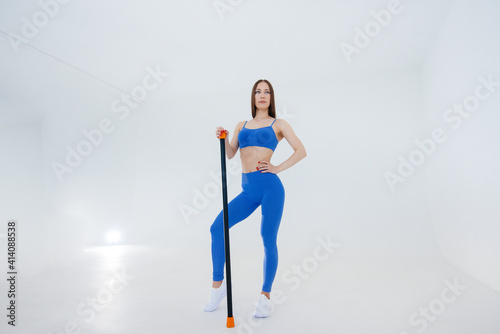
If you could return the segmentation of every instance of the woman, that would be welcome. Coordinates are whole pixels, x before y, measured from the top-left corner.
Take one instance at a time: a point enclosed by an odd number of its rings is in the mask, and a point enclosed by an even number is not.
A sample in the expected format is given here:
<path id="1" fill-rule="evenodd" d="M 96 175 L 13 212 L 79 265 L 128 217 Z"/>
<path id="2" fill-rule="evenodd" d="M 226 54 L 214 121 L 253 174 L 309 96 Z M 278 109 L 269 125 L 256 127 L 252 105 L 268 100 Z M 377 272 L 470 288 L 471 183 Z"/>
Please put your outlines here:
<path id="1" fill-rule="evenodd" d="M 221 132 L 226 132 L 225 145 L 228 159 L 234 158 L 239 146 L 242 166 L 242 185 L 243 191 L 228 204 L 228 214 L 229 228 L 248 217 L 256 210 L 258 206 L 262 205 L 261 235 L 263 240 L 265 253 L 264 262 L 264 282 L 254 317 L 266 317 L 270 315 L 273 306 L 270 300 L 271 287 L 275 277 L 278 263 L 277 235 L 282 215 L 284 203 L 284 188 L 277 174 L 291 167 L 306 156 L 306 151 L 303 145 L 286 120 L 282 119 L 276 120 L 276 113 L 273 88 L 269 81 L 262 79 L 253 84 L 251 100 L 252 120 L 238 123 L 231 141 L 229 143 L 229 132 L 219 126 L 216 130 L 216 137 L 220 137 Z M 213 278 L 210 300 L 205 306 L 205 311 L 210 312 L 215 310 L 226 295 L 226 284 L 223 284 L 225 259 L 223 225 L 223 213 L 222 210 L 211 226 L 212 246 Z M 278 143 L 284 137 L 295 151 L 287 160 L 276 166 L 270 163 L 271 158 Z"/>

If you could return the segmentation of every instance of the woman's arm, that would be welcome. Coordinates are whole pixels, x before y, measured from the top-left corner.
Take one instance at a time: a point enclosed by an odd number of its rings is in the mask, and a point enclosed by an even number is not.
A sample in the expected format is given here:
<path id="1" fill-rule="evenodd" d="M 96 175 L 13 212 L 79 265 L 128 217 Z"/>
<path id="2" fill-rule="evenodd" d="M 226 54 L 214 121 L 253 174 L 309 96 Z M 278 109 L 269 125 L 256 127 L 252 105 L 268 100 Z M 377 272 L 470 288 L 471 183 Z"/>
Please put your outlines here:
<path id="1" fill-rule="evenodd" d="M 231 142 L 229 140 L 229 135 L 227 135 L 225 139 L 226 151 L 226 155 L 228 159 L 232 159 L 236 154 L 237 151 L 239 147 L 238 135 L 242 127 L 243 120 L 237 123 L 237 124 L 234 131 Z"/>
<path id="2" fill-rule="evenodd" d="M 285 161 L 277 166 L 279 173 L 291 167 L 301 160 L 307 156 L 306 150 L 304 146 L 300 140 L 295 134 L 293 130 L 287 121 L 281 118 L 280 128 L 284 137 L 288 142 L 291 146 L 295 152 Z"/>

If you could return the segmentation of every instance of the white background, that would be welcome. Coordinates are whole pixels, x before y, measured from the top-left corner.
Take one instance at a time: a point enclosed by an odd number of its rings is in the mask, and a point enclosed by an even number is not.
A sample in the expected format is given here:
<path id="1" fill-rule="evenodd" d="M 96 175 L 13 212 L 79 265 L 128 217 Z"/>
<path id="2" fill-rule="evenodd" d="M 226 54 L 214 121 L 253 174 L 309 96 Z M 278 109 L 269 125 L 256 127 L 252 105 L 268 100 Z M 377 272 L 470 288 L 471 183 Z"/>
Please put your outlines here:
<path id="1" fill-rule="evenodd" d="M 76 306 L 98 292 L 112 266 L 106 262 L 106 233 L 113 229 L 121 232 L 119 263 L 135 274 L 135 280 L 90 324 L 80 320 L 82 331 L 92 333 L 158 332 L 162 329 L 190 333 L 196 323 L 208 333 L 221 321 L 201 325 L 199 311 L 209 292 L 211 268 L 209 227 L 221 209 L 220 182 L 214 177 L 220 170 L 220 152 L 214 129 L 220 125 L 232 132 L 238 121 L 251 119 L 250 98 L 252 84 L 263 77 L 274 85 L 278 118 L 286 118 L 307 149 L 307 158 L 279 174 L 287 195 L 279 235 L 280 265 L 274 287 L 285 291 L 286 283 L 280 279 L 294 264 L 300 265 L 327 236 L 340 244 L 337 263 L 327 262 L 310 273 L 311 279 L 301 280 L 304 290 L 289 292 L 288 308 L 251 330 L 273 333 L 299 319 L 290 315 L 313 305 L 327 314 L 345 311 L 329 293 L 345 293 L 346 303 L 359 301 L 361 305 L 388 306 L 388 296 L 376 291 L 378 273 L 393 273 L 394 284 L 414 283 L 421 289 L 409 298 L 398 299 L 407 309 L 390 304 L 394 312 L 368 320 L 363 307 L 353 306 L 353 317 L 301 319 L 319 333 L 337 329 L 345 333 L 365 332 L 373 323 L 372 332 L 416 332 L 417 326 L 408 325 L 408 316 L 439 296 L 445 278 L 468 282 L 469 300 L 454 303 L 425 330 L 429 333 L 458 333 L 469 328 L 480 333 L 496 333 L 500 303 L 500 209 L 500 154 L 500 90 L 498 86 L 456 130 L 442 118 L 447 110 L 474 93 L 481 77 L 500 82 L 499 4 L 494 1 L 404 1 L 366 45 L 347 58 L 340 47 L 346 43 L 354 46 L 361 30 L 376 22 L 372 10 L 381 15 L 391 1 L 166 1 L 71 1 L 64 5 L 49 1 L 3 1 L 0 5 L 0 157 L 0 237 L 10 218 L 18 221 L 19 309 L 17 330 L 63 331 L 65 322 L 78 318 Z M 235 280 L 252 282 L 255 298 L 261 278 L 262 247 L 259 233 L 260 209 L 231 231 Z M 401 157 L 407 159 L 436 128 L 442 128 L 447 138 L 410 175 L 391 188 L 384 174 L 398 172 Z M 102 119 L 110 119 L 114 127 L 71 172 L 58 179 L 52 164 L 65 162 L 69 151 L 88 139 L 82 132 L 97 129 Z M 112 105 L 143 82 L 150 68 L 169 74 L 122 120 Z M 241 192 L 239 153 L 229 162 L 229 199 Z M 286 139 L 280 142 L 271 162 L 277 165 L 294 153 Z M 130 309 L 131 305 L 152 301 L 156 312 Z M 6 285 L 2 279 L 0 305 L 7 304 Z M 145 292 L 147 275 L 157 284 L 154 290 Z M 159 325 L 165 307 L 168 319 L 186 319 Z M 215 5 L 222 3 L 232 9 L 218 13 Z M 471 308 L 478 312 L 474 324 L 467 315 Z M 65 282 L 53 291 L 55 276 Z M 2 239 L 2 258 L 6 259 L 6 239 Z M 52 15 L 43 23 L 43 6 Z M 223 320 L 225 301 L 219 308 L 219 319 Z M 51 304 L 68 306 L 59 313 Z M 25 40 L 15 44 L 13 34 Z M 3 314 L 1 328 L 8 329 Z M 116 322 L 129 324 L 120 330 Z M 194 304 L 184 301 L 187 293 Z M 251 300 L 241 300 L 251 308 Z M 450 323 L 444 316 L 456 317 Z M 360 275 L 360 268 L 371 274 Z"/>

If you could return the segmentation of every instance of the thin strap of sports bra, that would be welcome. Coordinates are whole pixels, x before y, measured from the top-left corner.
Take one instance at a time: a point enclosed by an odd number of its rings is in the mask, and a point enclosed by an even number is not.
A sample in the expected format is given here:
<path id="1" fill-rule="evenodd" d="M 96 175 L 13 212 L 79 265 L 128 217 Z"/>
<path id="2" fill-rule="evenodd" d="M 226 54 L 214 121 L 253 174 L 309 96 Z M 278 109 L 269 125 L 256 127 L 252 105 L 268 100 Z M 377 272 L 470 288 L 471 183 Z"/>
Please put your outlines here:
<path id="1" fill-rule="evenodd" d="M 271 125 L 270 125 L 271 127 L 274 123 L 276 119 L 275 119 Z"/>
<path id="2" fill-rule="evenodd" d="M 246 120 L 245 123 L 243 127 L 245 127 L 245 126 L 247 122 Z"/>

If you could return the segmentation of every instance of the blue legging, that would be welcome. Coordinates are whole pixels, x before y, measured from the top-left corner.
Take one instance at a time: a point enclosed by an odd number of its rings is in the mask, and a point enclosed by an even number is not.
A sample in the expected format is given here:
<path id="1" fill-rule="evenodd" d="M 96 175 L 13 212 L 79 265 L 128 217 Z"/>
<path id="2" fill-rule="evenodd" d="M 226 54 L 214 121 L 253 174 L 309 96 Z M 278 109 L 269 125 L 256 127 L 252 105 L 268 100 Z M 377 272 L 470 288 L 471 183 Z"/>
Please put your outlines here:
<path id="1" fill-rule="evenodd" d="M 249 216 L 262 204 L 261 234 L 263 241 L 265 254 L 264 261 L 264 281 L 262 291 L 267 292 L 271 292 L 271 288 L 276 274 L 278 262 L 277 235 L 283 211 L 285 195 L 283 184 L 277 175 L 272 173 L 260 173 L 258 170 L 250 173 L 242 173 L 242 192 L 236 197 L 228 203 L 228 214 L 229 228 L 240 222 Z M 212 238 L 213 281 L 221 281 L 224 277 L 225 253 L 224 244 L 223 221 L 223 211 L 221 211 L 211 226 L 210 230 Z"/>

